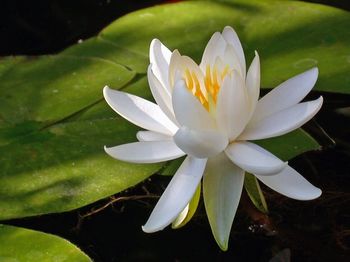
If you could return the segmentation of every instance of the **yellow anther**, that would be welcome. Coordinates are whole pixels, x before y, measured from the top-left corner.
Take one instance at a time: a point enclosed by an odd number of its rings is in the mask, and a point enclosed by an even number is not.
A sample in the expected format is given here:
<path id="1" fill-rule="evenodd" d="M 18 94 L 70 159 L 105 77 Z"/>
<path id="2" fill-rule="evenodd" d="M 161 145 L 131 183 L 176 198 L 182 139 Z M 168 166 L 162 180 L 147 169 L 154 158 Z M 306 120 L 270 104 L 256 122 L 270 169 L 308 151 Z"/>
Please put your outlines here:
<path id="1" fill-rule="evenodd" d="M 186 77 L 187 86 L 191 91 L 193 88 L 193 80 L 190 72 L 187 68 L 185 71 Z"/>
<path id="2" fill-rule="evenodd" d="M 185 70 L 185 76 L 187 84 L 188 89 L 192 92 L 193 95 L 197 97 L 201 104 L 205 107 L 207 111 L 215 110 L 215 105 L 217 101 L 217 96 L 220 89 L 220 85 L 225 77 L 229 72 L 229 67 L 227 64 L 223 70 L 220 73 L 215 65 L 212 69 L 209 64 L 207 65 L 204 79 L 204 87 L 206 91 L 204 95 L 198 77 L 195 72 L 188 69 Z"/>
<path id="3" fill-rule="evenodd" d="M 229 71 L 229 67 L 230 66 L 226 65 L 222 73 L 221 74 L 221 79 L 223 80 L 226 75 L 227 75 Z"/>

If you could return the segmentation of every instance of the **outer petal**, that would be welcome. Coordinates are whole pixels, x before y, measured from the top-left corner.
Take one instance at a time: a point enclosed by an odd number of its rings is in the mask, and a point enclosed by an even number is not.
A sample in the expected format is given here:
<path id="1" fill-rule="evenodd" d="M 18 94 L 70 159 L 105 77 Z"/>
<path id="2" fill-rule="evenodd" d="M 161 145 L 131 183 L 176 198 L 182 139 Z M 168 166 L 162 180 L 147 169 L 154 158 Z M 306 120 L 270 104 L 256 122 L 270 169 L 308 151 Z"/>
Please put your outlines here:
<path id="1" fill-rule="evenodd" d="M 290 132 L 300 127 L 308 121 L 319 111 L 321 107 L 323 102 L 323 98 L 321 97 L 318 99 L 313 101 L 301 103 L 281 111 L 262 119 L 259 121 L 249 124 L 242 134 L 238 139 L 241 140 L 252 140 L 263 139 L 282 135 Z"/>
<path id="2" fill-rule="evenodd" d="M 136 136 L 139 141 L 157 141 L 172 140 L 172 136 L 164 135 L 166 134 L 159 133 L 152 131 L 138 131 L 136 135 Z"/>
<path id="3" fill-rule="evenodd" d="M 289 79 L 281 84 L 275 88 L 262 98 L 258 102 L 255 113 L 253 116 L 251 121 L 254 123 L 268 116 L 295 105 L 301 101 L 311 90 L 315 84 L 318 76 L 318 68 L 313 68 L 294 77 Z"/>
<path id="4" fill-rule="evenodd" d="M 273 176 L 262 176 L 256 175 L 256 177 L 266 185 L 279 193 L 291 198 L 299 200 L 311 200 L 316 198 L 320 196 L 322 192 L 320 189 L 314 186 L 310 183 L 295 170 L 289 166 L 287 167 L 277 174 Z"/>
<path id="5" fill-rule="evenodd" d="M 180 80 L 175 85 L 172 98 L 173 103 L 173 107 L 176 118 L 179 124 L 186 126 L 192 129 L 201 130 L 215 129 L 215 122 L 208 112 L 195 96 L 188 90 L 184 81 Z"/>
<path id="6" fill-rule="evenodd" d="M 223 57 L 227 43 L 219 32 L 215 32 L 212 36 L 207 45 L 204 51 L 200 65 L 202 72 L 206 72 L 206 66 L 209 65 L 213 65 L 215 62 L 217 57 Z"/>
<path id="7" fill-rule="evenodd" d="M 203 194 L 206 211 L 213 234 L 216 241 L 222 250 L 227 250 L 229 237 L 232 224 L 240 199 L 244 180 L 244 171 L 235 165 L 223 153 L 213 158 L 209 158 L 203 179 Z"/>
<path id="8" fill-rule="evenodd" d="M 207 160 L 205 159 L 198 159 L 188 156 L 184 161 L 174 176 L 155 207 L 146 223 L 142 228 L 147 233 L 155 232 L 163 229 L 173 221 L 187 205 L 193 196 L 202 177 Z"/>
<path id="9" fill-rule="evenodd" d="M 227 137 L 217 131 L 209 130 L 202 131 L 190 129 L 184 126 L 182 126 L 174 136 L 174 141 L 178 147 L 182 149 L 187 154 L 193 156 L 197 158 L 207 158 L 211 156 L 216 155 L 221 152 L 225 149 L 228 143 Z"/>
<path id="10" fill-rule="evenodd" d="M 218 96 L 216 112 L 217 116 L 217 123 L 219 128 L 225 132 L 230 140 L 234 140 L 243 130 L 247 124 L 249 113 L 249 103 L 248 98 L 244 84 L 242 79 L 235 70 L 232 77 L 226 77 L 220 89 Z"/>
<path id="11" fill-rule="evenodd" d="M 148 68 L 147 76 L 149 85 L 153 96 L 156 102 L 162 110 L 173 123 L 177 123 L 176 119 L 175 118 L 172 106 L 172 101 L 170 92 L 163 86 L 153 73 L 151 68 L 152 66 L 151 64 Z"/>
<path id="12" fill-rule="evenodd" d="M 257 145 L 249 142 L 236 142 L 229 145 L 225 151 L 226 154 L 236 165 L 250 173 L 261 175 L 273 175 L 283 170 L 287 164 L 279 159 L 275 156 L 269 152 Z"/>
<path id="13" fill-rule="evenodd" d="M 259 98 L 260 88 L 260 61 L 259 56 L 257 52 L 255 52 L 255 56 L 248 70 L 247 74 L 246 83 L 246 87 L 247 89 L 251 107 L 250 109 L 252 115 L 254 112 Z"/>
<path id="14" fill-rule="evenodd" d="M 150 45 L 150 63 L 152 66 L 152 71 L 153 71 L 155 75 L 163 86 L 170 90 L 169 84 L 168 81 L 168 73 L 171 54 L 171 51 L 165 46 L 157 39 L 153 39 Z"/>
<path id="15" fill-rule="evenodd" d="M 116 159 L 128 162 L 137 163 L 154 163 L 166 161 L 178 158 L 186 154 L 180 149 L 179 149 L 173 141 L 165 140 L 167 141 L 136 142 L 125 144 L 109 148 L 105 147 L 105 151 L 111 156 Z"/>
<path id="16" fill-rule="evenodd" d="M 222 34 L 223 38 L 227 41 L 227 43 L 231 44 L 234 48 L 239 59 L 240 64 L 242 68 L 242 70 L 245 74 L 246 69 L 246 65 L 244 53 L 241 43 L 236 33 L 231 26 L 226 26 L 223 31 Z"/>
<path id="17" fill-rule="evenodd" d="M 115 111 L 123 117 L 134 124 L 146 129 L 166 134 L 172 134 L 176 132 L 177 126 L 169 120 L 169 119 L 162 111 L 159 106 L 140 97 L 135 96 L 124 92 L 113 90 L 106 86 L 103 90 L 104 97 L 107 102 L 112 108 Z"/>

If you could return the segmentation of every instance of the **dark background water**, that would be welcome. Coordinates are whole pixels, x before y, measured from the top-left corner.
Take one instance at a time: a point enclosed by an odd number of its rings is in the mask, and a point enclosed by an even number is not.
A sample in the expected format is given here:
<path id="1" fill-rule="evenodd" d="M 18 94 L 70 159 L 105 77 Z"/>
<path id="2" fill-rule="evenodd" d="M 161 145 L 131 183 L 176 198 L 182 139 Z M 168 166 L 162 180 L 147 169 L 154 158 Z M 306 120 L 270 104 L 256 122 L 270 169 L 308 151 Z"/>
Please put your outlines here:
<path id="1" fill-rule="evenodd" d="M 111 199 L 103 200 L 89 206 L 68 213 L 48 215 L 31 218 L 7 221 L 4 223 L 35 229 L 64 237 L 80 247 L 85 252 L 96 261 L 268 261 L 281 251 L 279 261 L 349 261 L 350 235 L 349 221 L 350 217 L 349 207 L 350 201 L 349 185 L 350 155 L 350 124 L 349 117 L 336 111 L 337 107 L 350 106 L 350 96 L 324 94 L 326 104 L 315 120 L 306 127 L 325 146 L 322 152 L 310 152 L 294 159 L 289 163 L 303 171 L 303 175 L 324 189 L 322 197 L 312 202 L 303 202 L 291 200 L 275 193 L 264 187 L 271 213 L 268 217 L 256 211 L 244 195 L 234 222 L 229 252 L 220 252 L 212 237 L 202 204 L 194 219 L 185 228 L 174 231 L 170 229 L 154 234 L 144 234 L 140 227 L 146 220 L 156 201 L 155 199 L 132 200 L 116 202 L 99 212 L 86 216 L 92 210 L 107 204 Z M 164 3 L 165 1 L 114 0 L 34 1 L 2 0 L 0 6 L 0 56 L 9 55 L 32 55 L 56 53 L 81 39 L 85 39 L 95 35 L 108 24 L 124 14 L 143 7 Z M 155 176 L 153 178 L 122 194 L 123 196 L 144 195 L 144 188 L 154 194 L 161 194 L 170 178 Z M 311 2 L 320 2 L 350 10 L 350 1 L 320 1 Z M 329 134 L 323 134 L 320 126 Z M 336 145 L 332 144 L 331 139 L 335 140 Z"/>

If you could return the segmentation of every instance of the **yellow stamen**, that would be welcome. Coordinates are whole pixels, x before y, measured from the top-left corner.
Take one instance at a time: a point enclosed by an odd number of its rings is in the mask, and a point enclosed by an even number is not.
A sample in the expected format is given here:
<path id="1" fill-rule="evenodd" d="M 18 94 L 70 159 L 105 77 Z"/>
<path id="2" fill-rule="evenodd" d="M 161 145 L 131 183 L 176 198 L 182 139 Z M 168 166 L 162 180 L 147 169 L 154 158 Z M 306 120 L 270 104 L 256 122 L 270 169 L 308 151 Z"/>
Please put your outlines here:
<path id="1" fill-rule="evenodd" d="M 211 68 L 210 65 L 207 65 L 204 80 L 204 87 L 207 93 L 203 94 L 201 87 L 200 82 L 195 72 L 188 69 L 185 70 L 185 77 L 187 86 L 194 96 L 196 96 L 201 103 L 206 109 L 206 110 L 211 111 L 215 110 L 215 106 L 217 101 L 217 96 L 220 89 L 220 85 L 227 74 L 229 74 L 229 68 L 227 64 L 223 70 L 224 71 L 218 72 L 217 65 Z"/>
<path id="2" fill-rule="evenodd" d="M 188 88 L 192 91 L 193 87 L 193 79 L 192 79 L 190 71 L 189 71 L 187 68 L 185 72 L 186 76 L 186 83 Z"/>
<path id="3" fill-rule="evenodd" d="M 229 67 L 230 66 L 226 65 L 222 73 L 221 74 L 221 79 L 223 80 L 226 75 L 227 75 L 229 71 Z"/>

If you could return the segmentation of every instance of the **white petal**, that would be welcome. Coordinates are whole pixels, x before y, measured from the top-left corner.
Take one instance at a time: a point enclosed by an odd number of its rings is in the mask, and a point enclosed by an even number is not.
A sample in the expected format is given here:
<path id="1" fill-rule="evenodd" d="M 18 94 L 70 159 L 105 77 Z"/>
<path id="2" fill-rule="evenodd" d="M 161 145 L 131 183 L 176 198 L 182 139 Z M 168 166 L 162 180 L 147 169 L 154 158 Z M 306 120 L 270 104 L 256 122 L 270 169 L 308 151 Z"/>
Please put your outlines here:
<path id="1" fill-rule="evenodd" d="M 221 154 L 213 158 L 209 158 L 203 179 L 203 193 L 205 208 L 214 237 L 216 241 L 222 250 L 227 250 L 229 237 L 232 224 L 240 200 L 244 179 L 244 171 L 235 165 L 227 158 L 225 154 Z"/>
<path id="2" fill-rule="evenodd" d="M 251 105 L 251 114 L 253 114 L 255 110 L 259 98 L 260 86 L 260 63 L 259 56 L 257 52 L 255 52 L 255 56 L 248 70 L 247 75 L 246 82 L 246 86 L 248 93 L 249 98 Z"/>
<path id="3" fill-rule="evenodd" d="M 215 62 L 217 57 L 223 58 L 226 46 L 226 42 L 222 36 L 219 32 L 215 32 L 212 36 L 207 45 L 203 53 L 202 59 L 200 65 L 202 72 L 206 72 L 206 66 L 209 65 L 213 65 Z"/>
<path id="4" fill-rule="evenodd" d="M 157 39 L 153 39 L 150 45 L 150 63 L 152 66 L 152 70 L 156 76 L 163 86 L 169 89 L 168 76 L 170 59 L 171 55 L 171 51 L 165 46 Z"/>
<path id="5" fill-rule="evenodd" d="M 169 69 L 169 81 L 171 86 L 173 87 L 178 80 L 183 80 L 187 79 L 188 82 L 188 78 L 187 78 L 188 74 L 190 74 L 192 80 L 189 81 L 194 81 L 193 80 L 193 76 L 195 76 L 198 81 L 200 90 L 201 90 L 205 97 L 207 92 L 204 83 L 204 77 L 203 73 L 199 67 L 190 57 L 186 56 L 181 56 L 179 52 L 175 50 L 172 55 L 170 64 Z M 195 83 L 192 84 L 197 86 Z"/>
<path id="6" fill-rule="evenodd" d="M 136 135 L 137 139 L 140 141 L 157 141 L 168 140 L 172 140 L 172 136 L 164 135 L 166 134 L 159 133 L 152 131 L 138 131 Z"/>
<path id="7" fill-rule="evenodd" d="M 238 55 L 242 70 L 244 73 L 246 70 L 246 65 L 244 53 L 241 43 L 236 33 L 233 29 L 232 27 L 226 26 L 223 31 L 222 34 L 223 38 L 230 44 L 234 47 L 235 50 L 237 55 Z"/>
<path id="8" fill-rule="evenodd" d="M 236 165 L 250 173 L 261 175 L 273 175 L 281 171 L 288 164 L 282 161 L 278 158 L 266 150 L 255 144 L 248 142 L 236 142 L 229 145 L 225 151 L 227 155 Z"/>
<path id="9" fill-rule="evenodd" d="M 323 102 L 323 98 L 321 96 L 319 99 L 312 101 L 308 102 L 300 103 L 287 109 L 280 111 L 274 114 L 253 123 L 249 123 L 249 124 L 242 134 L 238 139 L 241 140 L 255 140 L 262 139 L 279 136 L 290 132 L 300 127 L 308 121 L 319 111 L 321 107 Z"/>
<path id="10" fill-rule="evenodd" d="M 295 170 L 289 166 L 288 166 L 278 174 L 271 176 L 260 176 L 256 175 L 256 177 L 266 185 L 279 193 L 291 198 L 299 200 L 311 200 L 317 198 L 321 195 L 322 191 L 318 188 L 314 186 L 310 183 Z"/>
<path id="11" fill-rule="evenodd" d="M 295 105 L 301 101 L 311 90 L 315 84 L 318 76 L 318 68 L 313 68 L 294 77 L 289 79 L 278 86 L 271 91 L 262 98 L 258 102 L 255 113 L 252 118 L 251 122 L 256 122 L 261 119 L 280 111 L 288 108 Z"/>
<path id="12" fill-rule="evenodd" d="M 231 141 L 235 139 L 244 129 L 249 119 L 248 118 L 250 113 L 249 110 L 249 103 L 244 83 L 242 79 L 235 70 L 233 76 L 225 78 L 218 95 L 216 117 L 217 115 L 217 124 L 219 129 L 223 130 Z"/>
<path id="13" fill-rule="evenodd" d="M 186 154 L 182 150 L 178 148 L 174 142 L 169 140 L 165 141 L 154 141 L 138 142 L 130 143 L 108 148 L 106 146 L 105 149 L 106 153 L 116 159 L 128 162 L 137 163 L 156 163 L 170 160 L 178 158 Z"/>
<path id="14" fill-rule="evenodd" d="M 224 63 L 224 64 L 229 66 L 231 70 L 235 70 L 239 73 L 243 80 L 244 78 L 245 80 L 246 71 L 245 73 L 245 68 L 242 68 L 237 53 L 236 55 L 236 51 L 234 48 L 231 44 L 227 44 L 222 59 Z"/>
<path id="15" fill-rule="evenodd" d="M 103 90 L 104 97 L 107 102 L 112 108 L 116 112 L 129 121 L 145 129 L 167 134 L 171 134 L 175 133 L 178 129 L 176 125 L 169 120 L 169 119 L 163 112 L 158 105 L 139 97 L 119 91 L 113 90 L 106 86 Z"/>
<path id="16" fill-rule="evenodd" d="M 215 129 L 215 122 L 208 112 L 200 102 L 188 89 L 184 81 L 180 80 L 175 85 L 172 98 L 174 112 L 177 120 L 180 125 L 186 126 L 192 129 L 201 130 Z"/>
<path id="17" fill-rule="evenodd" d="M 216 155 L 223 151 L 226 147 L 228 143 L 228 139 L 223 134 L 213 130 L 206 130 L 202 131 L 190 129 L 183 125 L 174 136 L 174 141 L 178 147 L 182 149 L 186 154 L 199 158 L 207 158 L 211 156 Z"/>
<path id="18" fill-rule="evenodd" d="M 168 77 L 169 81 L 171 87 L 174 87 L 175 83 L 175 75 L 180 73 L 177 71 L 181 71 L 183 70 L 181 61 L 182 59 L 182 57 L 178 50 L 174 50 L 171 56 L 169 67 L 169 73 Z M 172 94 L 172 89 L 170 91 Z M 180 75 L 182 76 L 181 72 Z"/>
<path id="19" fill-rule="evenodd" d="M 193 196 L 202 177 L 207 160 L 205 159 L 198 159 L 188 156 L 184 161 L 174 176 L 159 200 L 156 206 L 153 210 L 147 222 L 142 228 L 147 233 L 155 232 L 161 230 L 175 220 L 176 218 L 189 202 Z"/>
<path id="20" fill-rule="evenodd" d="M 175 123 L 177 122 L 175 118 L 172 106 L 171 94 L 170 93 L 159 81 L 155 76 L 152 71 L 151 67 L 153 66 L 151 64 L 148 68 L 147 76 L 148 78 L 148 82 L 153 96 L 156 102 L 162 110 L 174 124 Z"/>

